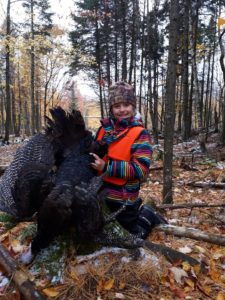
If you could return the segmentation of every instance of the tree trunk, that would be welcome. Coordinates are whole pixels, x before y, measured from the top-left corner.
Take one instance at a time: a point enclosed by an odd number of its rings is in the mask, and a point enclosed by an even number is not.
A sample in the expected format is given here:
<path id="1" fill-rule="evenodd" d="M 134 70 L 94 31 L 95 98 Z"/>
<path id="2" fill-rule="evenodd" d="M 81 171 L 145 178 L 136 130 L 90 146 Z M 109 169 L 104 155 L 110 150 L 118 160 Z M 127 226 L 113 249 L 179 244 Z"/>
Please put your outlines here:
<path id="1" fill-rule="evenodd" d="M 209 113 L 208 110 L 209 95 L 210 85 L 210 80 L 211 64 L 211 50 L 210 48 L 207 59 L 208 63 L 207 77 L 206 84 L 206 91 L 205 100 L 204 117 L 204 125 L 205 127 L 207 123 L 208 113 Z"/>
<path id="2" fill-rule="evenodd" d="M 115 61 L 114 65 L 115 69 L 115 74 L 114 79 L 115 77 L 115 82 L 118 81 L 119 77 L 118 64 L 118 0 L 115 0 L 115 20 L 114 24 L 115 38 Z"/>
<path id="3" fill-rule="evenodd" d="M 96 44 L 96 51 L 95 56 L 96 54 L 96 60 L 98 67 L 98 78 L 99 92 L 100 106 L 101 114 L 101 118 L 105 117 L 104 116 L 104 105 L 103 101 L 102 84 L 102 80 L 101 63 L 100 46 L 99 28 L 98 26 L 97 13 L 97 7 L 95 12 L 96 16 L 95 21 L 95 26 Z"/>
<path id="4" fill-rule="evenodd" d="M 184 42 L 183 57 L 182 55 L 183 60 L 183 64 L 182 83 L 182 90 L 183 96 L 182 94 L 183 102 L 183 138 L 185 142 L 189 137 L 188 132 L 189 117 L 188 119 L 189 103 L 189 85 L 188 83 L 189 73 L 188 69 L 189 65 L 188 59 L 189 55 L 189 16 L 190 4 L 190 0 L 186 0 L 184 6 L 185 6 L 184 19 Z"/>
<path id="5" fill-rule="evenodd" d="M 126 0 L 122 0 L 121 2 L 122 6 L 121 5 L 122 15 L 122 50 L 122 80 L 127 80 L 127 44 L 126 19 L 126 10 L 127 6 L 126 4 Z"/>
<path id="6" fill-rule="evenodd" d="M 214 74 L 215 56 L 216 42 L 214 38 L 213 47 L 213 52 L 212 63 L 212 67 L 211 69 L 212 71 L 210 83 L 210 88 L 209 101 L 208 112 L 206 126 L 206 134 L 205 141 L 207 141 L 208 134 L 210 125 L 211 125 L 212 115 L 213 110 L 212 109 L 212 98 L 213 90 Z M 215 36 L 216 34 L 216 27 L 214 30 Z"/>
<path id="7" fill-rule="evenodd" d="M 35 132 L 35 56 L 34 52 L 35 50 L 33 45 L 34 43 L 34 5 L 33 0 L 31 0 L 30 5 L 30 10 L 31 18 L 30 22 L 31 28 L 31 43 L 32 43 L 30 51 L 30 60 L 31 64 L 30 69 L 30 91 L 31 117 L 31 130 L 33 135 Z"/>
<path id="8" fill-rule="evenodd" d="M 7 141 L 9 140 L 9 136 L 11 125 L 11 96 L 10 87 L 11 83 L 10 70 L 10 45 L 11 25 L 10 13 L 11 5 L 11 0 L 8 0 L 7 6 L 6 25 L 6 34 L 7 36 L 6 41 L 7 39 L 5 51 L 6 51 L 6 68 L 5 72 L 6 88 L 6 112 L 5 129 L 5 133 L 4 140 Z"/>
<path id="9" fill-rule="evenodd" d="M 173 199 L 172 190 L 172 169 L 173 147 L 174 126 L 175 118 L 175 106 L 176 84 L 176 75 L 177 53 L 178 24 L 179 12 L 179 0 L 171 0 L 170 13 L 169 41 L 168 67 L 167 70 L 166 91 L 165 104 L 165 118 L 164 135 L 165 139 L 164 144 L 164 160 L 163 177 L 164 181 L 163 188 L 163 203 L 172 203 Z"/>
<path id="10" fill-rule="evenodd" d="M 197 115 L 197 120 L 198 128 L 202 128 L 201 115 L 201 110 L 200 112 L 201 106 L 201 102 L 199 90 L 198 74 L 197 70 L 196 55 L 196 50 L 198 31 L 198 26 L 199 10 L 199 6 L 197 3 L 192 16 L 192 29 L 191 42 L 190 40 L 191 46 L 192 64 L 193 84 L 193 101 Z M 191 121 L 192 112 L 190 115 L 190 119 Z"/>
<path id="11" fill-rule="evenodd" d="M 106 51 L 106 70 L 107 86 L 109 87 L 111 83 L 111 78 L 110 61 L 110 51 L 109 38 L 110 34 L 109 19 L 109 15 L 108 17 L 109 11 L 108 3 L 106 0 L 104 3 L 105 16 L 104 19 L 104 31 L 105 35 Z"/>

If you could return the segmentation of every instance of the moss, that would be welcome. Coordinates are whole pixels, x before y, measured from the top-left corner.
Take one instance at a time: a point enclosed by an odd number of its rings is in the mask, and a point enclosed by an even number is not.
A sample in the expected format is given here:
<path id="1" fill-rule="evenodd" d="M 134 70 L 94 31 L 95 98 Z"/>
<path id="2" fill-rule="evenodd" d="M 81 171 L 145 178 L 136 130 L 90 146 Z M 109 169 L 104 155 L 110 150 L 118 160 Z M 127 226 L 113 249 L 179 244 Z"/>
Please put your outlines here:
<path id="1" fill-rule="evenodd" d="M 6 213 L 0 213 L 0 222 L 3 223 L 6 230 L 9 230 L 16 226 L 19 222 L 20 221 L 16 218 Z"/>
<path id="2" fill-rule="evenodd" d="M 28 226 L 23 229 L 19 238 L 19 240 L 23 243 L 27 240 L 31 240 L 35 235 L 37 231 L 37 224 L 35 223 L 30 223 L 32 224 L 28 224 Z"/>

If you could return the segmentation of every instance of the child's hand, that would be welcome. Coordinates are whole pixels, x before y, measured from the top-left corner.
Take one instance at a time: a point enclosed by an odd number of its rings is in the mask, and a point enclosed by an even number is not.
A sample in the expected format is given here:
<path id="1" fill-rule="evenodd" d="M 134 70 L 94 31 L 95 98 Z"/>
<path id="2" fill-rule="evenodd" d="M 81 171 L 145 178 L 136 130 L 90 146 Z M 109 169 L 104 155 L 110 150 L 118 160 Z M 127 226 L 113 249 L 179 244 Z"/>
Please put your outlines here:
<path id="1" fill-rule="evenodd" d="M 92 168 L 98 171 L 102 171 L 104 169 L 106 162 L 97 155 L 93 153 L 90 153 L 90 156 L 91 154 L 94 158 L 96 160 L 92 163 L 91 164 Z"/>

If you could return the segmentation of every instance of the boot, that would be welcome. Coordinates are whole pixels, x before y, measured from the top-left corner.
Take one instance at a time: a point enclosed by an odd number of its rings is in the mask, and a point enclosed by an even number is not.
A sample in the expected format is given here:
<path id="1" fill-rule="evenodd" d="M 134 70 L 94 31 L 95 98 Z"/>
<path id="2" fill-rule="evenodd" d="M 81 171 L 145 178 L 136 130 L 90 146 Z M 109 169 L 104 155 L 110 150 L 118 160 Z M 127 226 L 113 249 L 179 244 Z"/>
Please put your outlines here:
<path id="1" fill-rule="evenodd" d="M 138 219 L 137 221 L 136 234 L 140 237 L 144 239 L 146 239 L 153 227 L 154 227 L 160 224 L 168 224 L 167 220 L 161 215 L 154 210 L 151 206 L 145 204 L 141 207 Z"/>

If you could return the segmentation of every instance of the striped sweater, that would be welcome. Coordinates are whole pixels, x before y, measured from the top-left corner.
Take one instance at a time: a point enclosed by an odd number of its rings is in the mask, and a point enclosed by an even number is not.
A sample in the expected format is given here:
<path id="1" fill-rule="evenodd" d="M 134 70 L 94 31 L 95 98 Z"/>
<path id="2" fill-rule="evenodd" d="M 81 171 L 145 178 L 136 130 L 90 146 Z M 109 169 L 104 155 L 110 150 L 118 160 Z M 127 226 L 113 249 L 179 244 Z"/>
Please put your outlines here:
<path id="1" fill-rule="evenodd" d="M 140 188 L 140 183 L 149 172 L 149 169 L 152 155 L 151 138 L 147 130 L 143 128 L 143 130 L 132 146 L 131 149 L 131 159 L 128 163 L 127 161 L 109 160 L 106 167 L 106 175 L 109 176 L 127 179 L 127 183 L 123 186 L 119 186 L 104 182 L 104 188 L 107 192 L 109 198 L 115 200 L 135 200 L 138 196 Z M 129 119 L 119 120 L 115 120 L 111 118 L 103 119 L 101 122 L 103 127 L 105 131 L 105 134 L 102 140 L 108 144 L 118 139 L 118 134 L 125 130 L 127 128 L 143 125 L 141 120 L 136 120 L 133 116 Z"/>

